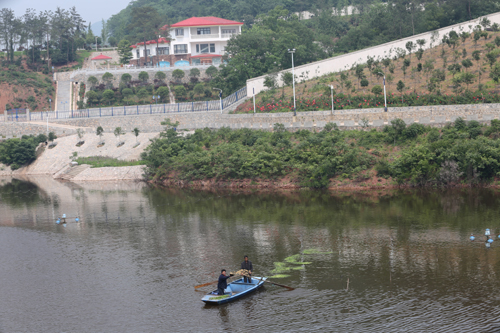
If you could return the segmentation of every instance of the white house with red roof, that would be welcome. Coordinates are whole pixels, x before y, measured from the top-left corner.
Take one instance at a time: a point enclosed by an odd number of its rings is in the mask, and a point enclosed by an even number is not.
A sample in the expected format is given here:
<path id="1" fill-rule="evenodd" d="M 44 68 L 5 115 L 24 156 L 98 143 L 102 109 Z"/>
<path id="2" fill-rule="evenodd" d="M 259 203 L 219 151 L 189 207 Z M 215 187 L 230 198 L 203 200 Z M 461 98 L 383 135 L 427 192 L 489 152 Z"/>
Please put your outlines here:
<path id="1" fill-rule="evenodd" d="M 243 23 L 215 17 L 193 17 L 188 19 L 174 24 L 170 26 L 170 32 L 171 42 L 164 38 L 158 39 L 158 46 L 156 40 L 146 42 L 146 47 L 147 57 L 145 57 L 144 43 L 139 43 L 132 46 L 133 50 L 133 56 L 131 63 L 142 66 L 145 64 L 161 67 L 172 67 L 206 65 L 213 65 L 217 66 L 221 64 L 227 42 L 234 34 L 240 34 Z M 168 29 L 168 26 L 164 26 L 163 29 Z"/>

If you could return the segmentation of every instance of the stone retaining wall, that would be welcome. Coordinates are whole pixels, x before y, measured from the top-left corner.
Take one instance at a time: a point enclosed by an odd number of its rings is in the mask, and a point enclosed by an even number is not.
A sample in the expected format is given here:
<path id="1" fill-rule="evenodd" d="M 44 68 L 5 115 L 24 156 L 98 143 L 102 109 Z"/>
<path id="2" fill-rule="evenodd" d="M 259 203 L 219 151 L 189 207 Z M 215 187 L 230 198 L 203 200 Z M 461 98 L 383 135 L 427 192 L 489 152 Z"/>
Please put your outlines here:
<path id="1" fill-rule="evenodd" d="M 473 105 L 430 106 L 391 108 L 385 113 L 382 108 L 366 109 L 344 110 L 335 111 L 333 115 L 330 111 L 298 112 L 295 118 L 292 112 L 284 113 L 233 114 L 221 114 L 217 112 L 206 112 L 172 113 L 121 117 L 93 118 L 62 120 L 57 122 L 74 126 L 93 127 L 102 126 L 106 132 L 112 132 L 118 125 L 128 132 L 137 126 L 143 133 L 160 132 L 165 127 L 160 124 L 165 118 L 170 118 L 171 122 L 180 121 L 179 129 L 219 128 L 223 127 L 238 128 L 246 128 L 270 130 L 275 123 L 281 123 L 290 129 L 299 129 L 304 128 L 308 129 L 321 128 L 328 122 L 336 123 L 340 128 L 354 128 L 360 126 L 364 118 L 370 126 L 379 127 L 389 124 L 391 120 L 398 118 L 403 119 L 408 125 L 415 122 L 427 125 L 440 126 L 459 117 L 469 120 L 476 120 L 488 123 L 491 119 L 498 119 L 500 114 L 500 104 L 477 104 Z"/>
<path id="2" fill-rule="evenodd" d="M 283 123 L 287 129 L 311 129 L 322 128 L 328 122 L 336 123 L 341 129 L 359 128 L 365 119 L 371 127 L 381 127 L 387 124 L 392 120 L 398 118 L 403 119 L 408 125 L 415 122 L 426 125 L 441 126 L 460 117 L 469 120 L 477 120 L 483 122 L 488 122 L 492 119 L 499 119 L 500 113 L 500 104 L 476 104 L 469 105 L 431 106 L 389 108 L 389 112 L 384 112 L 382 108 L 345 110 L 334 111 L 333 115 L 330 111 L 298 112 L 295 118 L 292 112 L 284 113 L 233 114 L 221 114 L 217 111 L 213 112 L 193 112 L 122 116 L 95 118 L 67 119 L 53 120 L 60 127 L 49 127 L 59 135 L 74 134 L 77 127 L 88 127 L 87 132 L 96 128 L 101 125 L 106 133 L 112 133 L 116 127 L 121 127 L 125 132 L 129 132 L 136 127 L 143 133 L 157 133 L 164 129 L 160 122 L 169 117 L 172 122 L 180 121 L 179 129 L 219 128 L 223 127 L 271 130 L 275 123 Z M 27 123 L 0 123 L 0 134 L 14 135 L 46 133 L 46 126 L 34 125 Z M 60 128 L 62 126 L 67 126 L 72 128 Z"/>
<path id="3" fill-rule="evenodd" d="M 0 140 L 8 138 L 18 137 L 19 138 L 23 135 L 30 135 L 47 134 L 47 127 L 43 125 L 26 122 L 0 122 Z M 49 132 L 54 132 L 58 137 L 74 134 L 76 133 L 76 129 L 63 128 L 59 127 L 54 127 L 49 124 Z"/>

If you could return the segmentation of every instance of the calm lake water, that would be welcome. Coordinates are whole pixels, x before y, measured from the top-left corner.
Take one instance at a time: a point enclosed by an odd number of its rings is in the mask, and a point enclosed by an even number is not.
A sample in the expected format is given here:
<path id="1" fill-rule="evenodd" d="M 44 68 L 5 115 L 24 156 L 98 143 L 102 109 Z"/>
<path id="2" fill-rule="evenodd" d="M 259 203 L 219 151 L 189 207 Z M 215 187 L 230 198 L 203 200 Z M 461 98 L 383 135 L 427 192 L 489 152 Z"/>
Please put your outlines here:
<path id="1" fill-rule="evenodd" d="M 0 332 L 281 332 L 500 332 L 500 239 L 486 249 L 483 236 L 473 243 L 468 240 L 471 233 L 482 235 L 487 227 L 496 235 L 500 230 L 500 192 L 493 190 L 371 192 L 352 195 L 310 191 L 288 192 L 210 192 L 153 188 L 137 183 L 108 183 L 82 184 L 62 183 L 46 178 L 21 180 L 0 178 Z M 193 290 L 195 285 L 215 280 L 221 268 L 236 271 L 246 253 L 251 259 L 256 275 L 273 276 L 274 262 L 283 262 L 285 258 L 312 249 L 323 253 L 302 255 L 301 259 L 312 263 L 287 273 L 289 277 L 273 280 L 297 288 L 292 291 L 270 285 L 239 301 L 221 306 L 207 306 L 199 300 L 205 293 Z M 71 217 L 66 227 L 54 223 L 63 213 Z M 78 215 L 82 222 L 73 222 Z M 206 293 L 214 288 L 201 289 Z"/>

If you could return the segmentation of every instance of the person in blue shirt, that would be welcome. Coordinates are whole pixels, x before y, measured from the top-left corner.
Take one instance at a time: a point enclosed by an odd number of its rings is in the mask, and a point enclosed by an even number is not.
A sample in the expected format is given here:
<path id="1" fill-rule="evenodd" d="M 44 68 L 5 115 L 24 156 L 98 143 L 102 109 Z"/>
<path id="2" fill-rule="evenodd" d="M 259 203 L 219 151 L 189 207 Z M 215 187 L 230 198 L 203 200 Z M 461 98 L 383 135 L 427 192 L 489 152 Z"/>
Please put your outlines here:
<path id="1" fill-rule="evenodd" d="M 218 292 L 218 295 L 224 295 L 224 291 L 227 287 L 227 279 L 234 275 L 232 274 L 226 275 L 226 270 L 224 269 L 221 270 L 221 275 L 219 276 L 217 288 Z"/>

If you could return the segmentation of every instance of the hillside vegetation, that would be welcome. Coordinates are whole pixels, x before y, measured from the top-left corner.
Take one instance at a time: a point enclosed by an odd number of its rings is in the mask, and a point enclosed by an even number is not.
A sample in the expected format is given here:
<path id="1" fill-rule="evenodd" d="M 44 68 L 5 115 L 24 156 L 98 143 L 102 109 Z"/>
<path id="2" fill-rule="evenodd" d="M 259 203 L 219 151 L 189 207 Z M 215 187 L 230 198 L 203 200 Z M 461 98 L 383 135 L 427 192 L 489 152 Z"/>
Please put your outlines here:
<path id="1" fill-rule="evenodd" d="M 388 107 L 401 106 L 436 105 L 490 103 L 499 103 L 500 58 L 500 31 L 487 31 L 481 26 L 476 26 L 474 33 L 457 32 L 442 36 L 434 44 L 442 43 L 424 51 L 421 47 L 425 45 L 425 41 L 417 40 L 410 42 L 405 49 L 391 49 L 392 56 L 384 58 L 367 58 L 366 63 L 354 65 L 351 69 L 338 73 L 332 73 L 316 79 L 296 78 L 297 111 L 331 110 L 331 90 L 330 86 L 334 85 L 334 109 L 350 109 L 384 107 L 383 77 L 386 76 L 387 100 Z M 278 87 L 278 76 L 272 74 L 265 78 L 268 90 L 257 96 L 257 112 L 290 112 L 293 108 L 292 74 L 288 73 L 282 78 L 285 84 Z M 236 112 L 253 112 L 253 104 L 248 102 L 239 107 Z"/>
<path id="2" fill-rule="evenodd" d="M 246 129 L 234 130 L 223 128 L 219 130 L 203 129 L 185 137 L 179 135 L 174 129 L 178 124 L 173 124 L 167 119 L 163 124 L 168 126 L 158 139 L 154 139 L 141 157 L 147 164 L 146 180 L 171 185 L 180 183 L 189 186 L 202 186 L 206 185 L 223 186 L 232 183 L 238 186 L 261 186 L 266 185 L 280 187 L 298 186 L 318 188 L 351 186 L 374 187 L 399 185 L 428 186 L 478 185 L 492 183 L 500 174 L 500 120 L 493 120 L 491 126 L 484 126 L 475 120 L 467 122 L 459 118 L 441 130 L 414 123 L 408 127 L 401 118 L 394 120 L 382 130 L 366 128 L 362 130 L 339 131 L 335 124 L 330 123 L 318 134 L 303 129 L 293 133 L 286 131 L 282 124 L 275 124 L 273 132 Z"/>
<path id="3" fill-rule="evenodd" d="M 11 63 L 6 60 L 0 60 L 0 111 L 16 108 L 27 108 L 33 111 L 48 110 L 50 104 L 48 98 L 52 98 L 52 106 L 54 106 L 55 85 L 52 80 L 52 75 L 34 71 L 29 68 L 22 56 L 18 56 L 15 61 Z"/>

